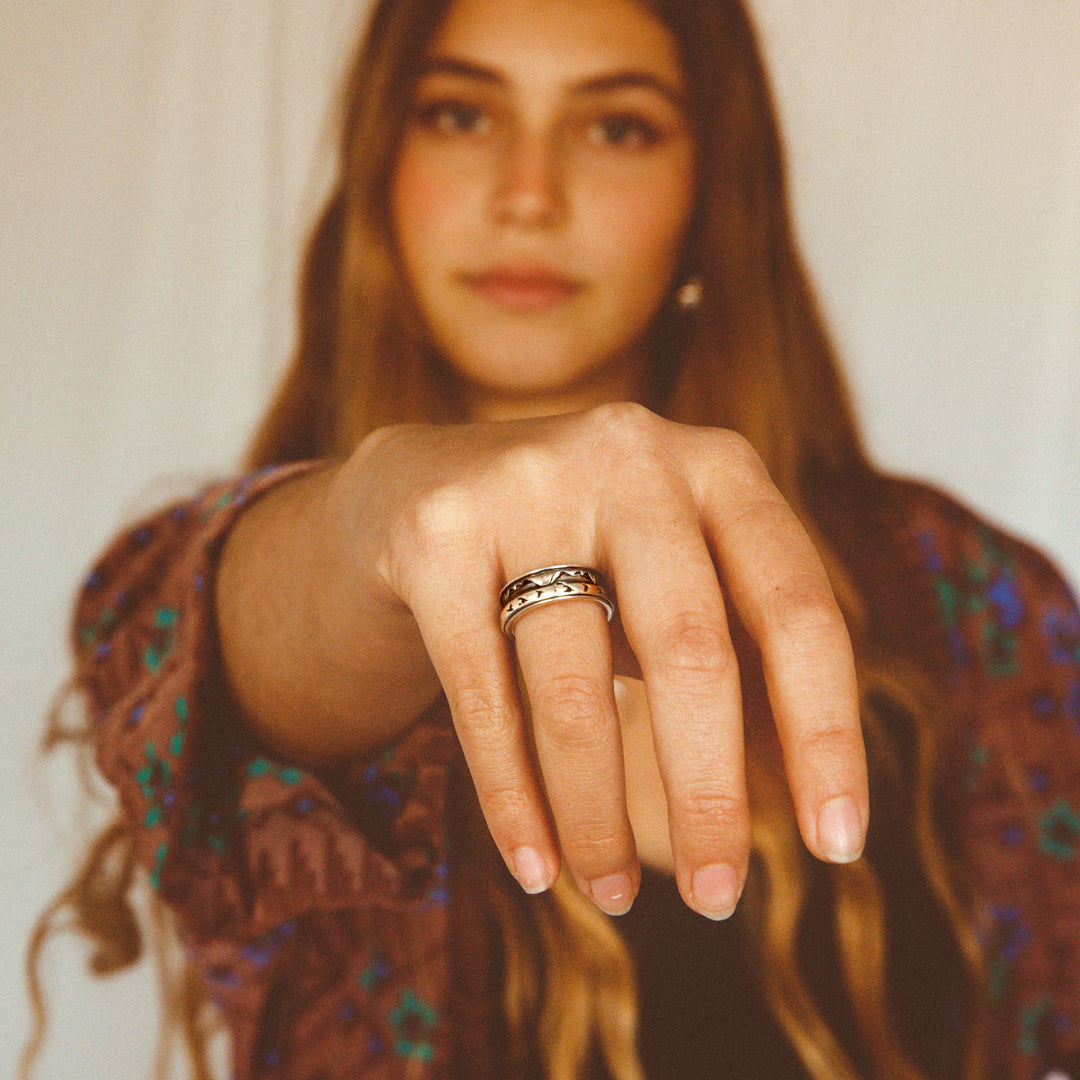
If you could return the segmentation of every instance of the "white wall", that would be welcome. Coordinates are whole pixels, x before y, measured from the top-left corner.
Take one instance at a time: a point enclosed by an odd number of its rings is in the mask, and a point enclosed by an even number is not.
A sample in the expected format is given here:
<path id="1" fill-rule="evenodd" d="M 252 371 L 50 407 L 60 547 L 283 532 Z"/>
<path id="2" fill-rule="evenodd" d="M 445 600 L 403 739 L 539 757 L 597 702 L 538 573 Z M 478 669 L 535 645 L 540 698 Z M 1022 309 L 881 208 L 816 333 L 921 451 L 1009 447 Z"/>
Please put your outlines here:
<path id="1" fill-rule="evenodd" d="M 69 776 L 56 768 L 33 780 L 34 746 L 49 698 L 65 674 L 64 635 L 71 594 L 89 560 L 125 516 L 185 478 L 230 469 L 289 349 L 294 254 L 317 200 L 329 86 L 363 0 L 81 4 L 68 0 L 8 0 L 0 8 L 0 549 L 9 565 L 0 586 L 0 1075 L 9 1075 L 27 1023 L 19 972 L 28 926 L 74 857 Z M 874 449 L 890 467 L 935 478 L 1014 530 L 1039 542 L 1080 579 L 1080 4 L 1017 5 L 1010 0 L 757 0 L 788 128 L 799 218 L 810 260 L 845 352 Z M 48 1080 L 111 1080 L 144 1075 L 153 1050 L 149 984 L 141 974 L 105 991 L 80 975 L 78 949 L 58 947 L 49 956 L 59 1030 L 39 1073 Z"/>
<path id="2" fill-rule="evenodd" d="M 1080 4 L 1016 4 L 1001 0 L 863 0 L 756 0 L 786 118 L 803 239 L 848 362 L 872 445 L 883 462 L 896 469 L 933 477 L 1014 530 L 1036 540 L 1080 581 L 1080 121 Z"/>

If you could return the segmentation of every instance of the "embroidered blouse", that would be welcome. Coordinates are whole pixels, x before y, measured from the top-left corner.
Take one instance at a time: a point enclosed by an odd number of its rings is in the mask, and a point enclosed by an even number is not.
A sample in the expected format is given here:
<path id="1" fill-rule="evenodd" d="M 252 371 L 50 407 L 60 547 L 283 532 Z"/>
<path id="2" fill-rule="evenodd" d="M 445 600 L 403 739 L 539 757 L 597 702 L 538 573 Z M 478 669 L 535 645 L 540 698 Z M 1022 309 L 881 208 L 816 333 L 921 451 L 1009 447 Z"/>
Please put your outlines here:
<path id="1" fill-rule="evenodd" d="M 232 1034 L 234 1080 L 433 1080 L 502 1077 L 497 1041 L 485 1037 L 500 1015 L 496 976 L 470 959 L 480 928 L 447 840 L 447 805 L 463 763 L 444 707 L 435 707 L 386 752 L 324 773 L 299 768 L 266 752 L 237 719 L 219 675 L 212 588 L 216 554 L 233 520 L 252 499 L 297 471 L 294 465 L 215 486 L 132 527 L 115 540 L 84 582 L 74 618 L 75 669 L 90 709 L 99 768 L 116 789 L 138 856 L 160 898 L 175 911 L 187 954 Z M 1080 617 L 1072 594 L 1044 558 L 927 486 L 890 480 L 890 527 L 910 557 L 912 585 L 904 608 L 940 646 L 947 683 L 965 723 L 966 777 L 954 803 L 960 849 L 978 889 L 995 1068 L 1002 1080 L 1034 1080 L 1077 1059 L 1080 1037 Z"/>

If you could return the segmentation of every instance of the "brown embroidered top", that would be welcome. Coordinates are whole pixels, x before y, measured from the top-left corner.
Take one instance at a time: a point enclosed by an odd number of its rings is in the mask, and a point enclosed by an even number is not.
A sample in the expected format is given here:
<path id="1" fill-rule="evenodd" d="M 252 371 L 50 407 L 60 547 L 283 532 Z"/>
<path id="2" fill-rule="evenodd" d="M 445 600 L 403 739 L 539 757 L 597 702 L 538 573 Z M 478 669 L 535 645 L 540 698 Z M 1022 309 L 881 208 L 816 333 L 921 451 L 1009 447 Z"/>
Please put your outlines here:
<path id="1" fill-rule="evenodd" d="M 122 534 L 102 557 L 79 595 L 74 631 L 78 674 L 93 716 L 100 770 L 115 785 L 140 858 L 160 896 L 176 911 L 188 954 L 233 1034 L 235 1080 L 506 1078 L 497 1036 L 498 980 L 492 972 L 490 931 L 476 914 L 447 839 L 447 805 L 463 767 L 444 707 L 433 709 L 401 741 L 376 757 L 318 775 L 270 757 L 232 715 L 218 671 L 211 588 L 217 547 L 242 506 L 294 470 L 285 468 L 214 487 Z M 954 800 L 958 842 L 978 886 L 987 954 L 995 1068 L 1003 1079 L 1030 1080 L 1076 1060 L 1080 1037 L 1080 617 L 1067 587 L 1043 558 L 927 487 L 894 480 L 888 486 L 888 526 L 910 565 L 910 595 L 896 603 L 940 653 L 946 681 L 966 724 L 967 774 Z"/>

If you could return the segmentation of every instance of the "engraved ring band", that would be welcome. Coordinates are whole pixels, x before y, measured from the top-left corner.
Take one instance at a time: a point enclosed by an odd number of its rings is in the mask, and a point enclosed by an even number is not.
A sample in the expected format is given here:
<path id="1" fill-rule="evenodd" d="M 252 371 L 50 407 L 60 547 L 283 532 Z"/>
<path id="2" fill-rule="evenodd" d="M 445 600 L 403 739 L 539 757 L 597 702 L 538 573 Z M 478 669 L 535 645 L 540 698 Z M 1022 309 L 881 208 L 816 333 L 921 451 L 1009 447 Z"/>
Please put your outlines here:
<path id="1" fill-rule="evenodd" d="M 603 575 L 595 569 L 572 565 L 561 565 L 541 568 L 515 578 L 502 588 L 499 600 L 501 607 L 501 627 L 508 637 L 514 638 L 514 625 L 519 617 L 532 608 L 557 601 L 580 598 L 594 601 L 603 607 L 609 622 L 614 615 L 615 606 Z"/>

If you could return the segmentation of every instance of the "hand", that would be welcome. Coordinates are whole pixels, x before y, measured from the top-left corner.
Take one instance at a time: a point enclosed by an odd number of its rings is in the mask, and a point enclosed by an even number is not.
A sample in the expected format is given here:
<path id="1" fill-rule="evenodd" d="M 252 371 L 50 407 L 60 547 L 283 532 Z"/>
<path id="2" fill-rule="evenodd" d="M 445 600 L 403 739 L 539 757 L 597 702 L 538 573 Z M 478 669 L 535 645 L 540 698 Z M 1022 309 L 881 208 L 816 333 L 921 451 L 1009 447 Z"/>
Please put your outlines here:
<path id="1" fill-rule="evenodd" d="M 856 859 L 862 848 L 869 811 L 851 644 L 821 562 L 802 527 L 746 441 L 731 432 L 676 425 L 634 405 L 608 405 L 584 413 L 520 422 L 384 429 L 369 438 L 337 476 L 338 499 L 351 500 L 357 548 L 374 592 L 410 609 L 446 695 L 489 829 L 508 866 L 528 892 L 540 891 L 554 882 L 561 854 L 582 890 L 609 913 L 629 908 L 641 876 L 627 814 L 620 730 L 613 689 L 612 637 L 599 604 L 568 601 L 527 610 L 516 623 L 514 644 L 500 630 L 497 594 L 508 580 L 541 566 L 573 563 L 600 568 L 616 591 L 622 629 L 644 681 L 667 803 L 673 860 L 680 893 L 692 908 L 715 919 L 731 914 L 745 881 L 750 841 L 738 665 L 724 608 L 727 600 L 760 649 L 767 688 L 802 836 L 815 856 L 834 861 Z M 514 647 L 528 701 L 519 699 Z"/>

